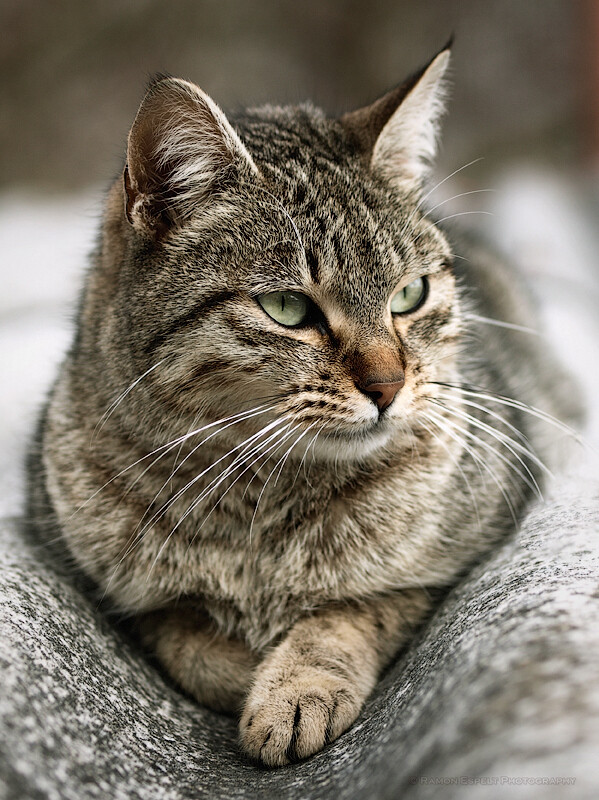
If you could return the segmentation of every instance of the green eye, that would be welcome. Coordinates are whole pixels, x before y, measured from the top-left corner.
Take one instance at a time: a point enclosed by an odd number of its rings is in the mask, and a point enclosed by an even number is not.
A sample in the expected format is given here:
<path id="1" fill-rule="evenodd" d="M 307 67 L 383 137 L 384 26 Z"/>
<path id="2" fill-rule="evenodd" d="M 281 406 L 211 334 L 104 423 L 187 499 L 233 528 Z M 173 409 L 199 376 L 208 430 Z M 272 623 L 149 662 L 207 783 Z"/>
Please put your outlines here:
<path id="1" fill-rule="evenodd" d="M 277 322 L 288 327 L 294 327 L 299 325 L 307 319 L 310 311 L 310 302 L 309 298 L 302 294 L 293 292 L 272 292 L 257 296 L 257 301 L 268 315 Z"/>
<path id="2" fill-rule="evenodd" d="M 422 277 L 413 281 L 398 291 L 391 299 L 390 309 L 393 314 L 401 314 L 413 311 L 417 309 L 425 299 L 427 288 L 427 283 L 426 278 Z"/>

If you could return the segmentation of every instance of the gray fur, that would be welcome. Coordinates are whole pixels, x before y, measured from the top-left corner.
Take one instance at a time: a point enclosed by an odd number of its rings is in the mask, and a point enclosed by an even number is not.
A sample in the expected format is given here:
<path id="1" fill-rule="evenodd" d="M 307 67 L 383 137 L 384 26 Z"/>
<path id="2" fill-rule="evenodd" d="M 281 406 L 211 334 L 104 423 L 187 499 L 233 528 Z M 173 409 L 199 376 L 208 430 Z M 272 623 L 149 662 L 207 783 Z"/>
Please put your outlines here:
<path id="1" fill-rule="evenodd" d="M 76 564 L 120 612 L 136 618 L 142 640 L 183 687 L 211 707 L 241 712 L 241 744 L 250 755 L 272 766 L 309 756 L 342 733 L 356 719 L 378 676 L 430 611 L 431 603 L 511 528 L 542 480 L 552 417 L 568 418 L 573 412 L 542 343 L 522 332 L 493 326 L 493 320 L 527 328 L 535 319 L 535 310 L 518 275 L 474 241 L 453 239 L 427 216 L 423 182 L 435 138 L 446 52 L 388 102 L 333 121 L 311 107 L 255 109 L 229 121 L 207 96 L 191 84 L 168 78 L 150 87 L 129 136 L 127 168 L 110 191 L 99 244 L 82 298 L 76 339 L 53 390 L 41 436 L 45 482 L 64 544 Z M 324 315 L 307 328 L 281 328 L 255 302 L 259 293 L 291 290 L 308 295 Z M 423 275 L 430 284 L 423 307 L 392 320 L 387 304 L 394 291 Z M 360 387 L 390 381 L 401 372 L 406 384 L 384 413 Z"/>

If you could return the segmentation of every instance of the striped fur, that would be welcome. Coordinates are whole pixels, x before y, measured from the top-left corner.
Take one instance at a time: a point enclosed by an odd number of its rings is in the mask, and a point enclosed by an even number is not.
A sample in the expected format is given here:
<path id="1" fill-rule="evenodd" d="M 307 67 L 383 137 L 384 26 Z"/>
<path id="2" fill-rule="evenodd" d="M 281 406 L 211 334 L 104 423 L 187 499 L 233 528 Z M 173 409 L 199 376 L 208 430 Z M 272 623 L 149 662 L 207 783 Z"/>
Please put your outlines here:
<path id="1" fill-rule="evenodd" d="M 248 754 L 272 766 L 315 753 L 351 724 L 381 671 L 429 611 L 433 598 L 511 527 L 530 495 L 538 490 L 544 466 L 542 427 L 567 410 L 541 342 L 515 329 L 490 327 L 482 318 L 534 326 L 534 310 L 519 277 L 477 243 L 453 242 L 427 214 L 422 184 L 434 147 L 447 51 L 390 99 L 336 121 L 311 107 L 252 109 L 229 120 L 197 86 L 167 77 L 151 86 L 130 133 L 125 173 L 110 190 L 99 244 L 82 298 L 76 338 L 50 398 L 43 428 L 43 472 L 60 535 L 78 569 L 94 580 L 100 596 L 139 622 L 140 637 L 179 683 L 204 703 L 241 714 L 241 742 Z M 256 297 L 274 291 L 297 291 L 310 297 L 316 314 L 307 326 L 286 329 L 265 313 Z M 389 304 L 394 293 L 421 276 L 429 282 L 425 302 L 411 313 L 392 316 Z M 363 388 L 402 373 L 406 383 L 383 412 Z"/>

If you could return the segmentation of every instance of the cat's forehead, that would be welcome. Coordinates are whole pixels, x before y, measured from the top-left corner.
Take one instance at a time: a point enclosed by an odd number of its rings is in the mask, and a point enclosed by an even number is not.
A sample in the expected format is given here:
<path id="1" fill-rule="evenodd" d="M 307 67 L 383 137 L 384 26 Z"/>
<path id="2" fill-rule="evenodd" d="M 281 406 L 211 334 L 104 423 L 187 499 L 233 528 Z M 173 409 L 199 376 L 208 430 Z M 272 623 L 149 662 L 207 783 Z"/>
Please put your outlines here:
<path id="1" fill-rule="evenodd" d="M 244 120 L 239 130 L 260 174 L 232 188 L 225 202 L 200 213 L 181 234 L 193 253 L 199 245 L 202 251 L 214 246 L 216 258 L 208 259 L 225 269 L 222 274 L 253 293 L 294 289 L 318 296 L 329 294 L 347 306 L 380 305 L 399 282 L 426 274 L 431 266 L 448 257 L 449 249 L 440 231 L 422 215 L 416 196 L 399 194 L 370 172 L 367 166 L 354 157 L 335 122 L 307 111 L 287 116 L 285 110 L 272 109 L 272 119 L 261 114 Z"/>
<path id="2" fill-rule="evenodd" d="M 290 248 L 297 244 L 299 252 L 305 256 L 292 259 L 292 269 L 303 284 L 311 283 L 359 301 L 378 292 L 385 294 L 402 278 L 426 272 L 429 267 L 449 254 L 447 243 L 437 228 L 420 213 L 415 200 L 390 199 L 389 191 L 372 181 L 356 166 L 345 165 L 321 156 L 317 167 L 308 172 L 305 159 L 292 160 L 273 168 L 270 164 L 266 169 L 272 196 L 278 207 L 276 217 L 281 220 L 283 237 Z"/>

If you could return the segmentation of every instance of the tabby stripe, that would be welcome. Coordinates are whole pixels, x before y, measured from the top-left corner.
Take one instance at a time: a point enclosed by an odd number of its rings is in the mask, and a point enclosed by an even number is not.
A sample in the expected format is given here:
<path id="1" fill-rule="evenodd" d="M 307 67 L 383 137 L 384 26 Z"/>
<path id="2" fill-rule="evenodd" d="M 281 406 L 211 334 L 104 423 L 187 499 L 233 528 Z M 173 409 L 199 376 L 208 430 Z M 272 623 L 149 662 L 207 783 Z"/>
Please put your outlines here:
<path id="1" fill-rule="evenodd" d="M 411 333 L 426 333 L 447 325 L 451 320 L 453 316 L 453 310 L 450 308 L 442 308 L 432 310 L 425 316 L 420 319 L 413 322 L 410 327 Z"/>
<path id="2" fill-rule="evenodd" d="M 310 276 L 314 284 L 320 284 L 320 272 L 319 263 L 318 259 L 313 250 L 306 250 L 306 258 L 309 270 Z"/>
<path id="3" fill-rule="evenodd" d="M 235 296 L 235 293 L 230 291 L 219 291 L 205 297 L 203 301 L 180 317 L 175 319 L 170 323 L 161 331 L 154 335 L 144 350 L 148 356 L 161 346 L 177 332 L 182 329 L 196 324 L 216 308 L 221 306 Z"/>
<path id="4" fill-rule="evenodd" d="M 264 359 L 255 359 L 250 366 L 246 365 L 241 366 L 230 361 L 218 360 L 212 360 L 206 361 L 196 366 L 179 386 L 177 390 L 178 393 L 191 390 L 197 390 L 199 382 L 206 378 L 215 374 L 220 373 L 221 379 L 225 380 L 229 377 L 239 378 L 240 375 L 253 376 L 257 370 L 271 363 L 271 359 L 262 358 Z"/>
<path id="5" fill-rule="evenodd" d="M 447 308 L 440 308 L 436 309 L 427 315 L 426 319 L 431 326 L 438 327 L 445 326 L 450 322 L 454 315 L 453 309 L 449 307 Z"/>
<path id="6" fill-rule="evenodd" d="M 346 262 L 345 251 L 344 243 L 342 242 L 341 237 L 338 230 L 332 237 L 332 243 L 334 254 L 338 264 L 341 265 Z"/>
<path id="7" fill-rule="evenodd" d="M 219 361 L 206 361 L 194 368 L 186 379 L 178 386 L 178 392 L 182 392 L 198 388 L 198 383 L 204 378 L 215 373 L 221 373 L 226 370 L 231 370 L 235 369 L 238 374 L 240 369 L 234 366 L 231 362 Z"/>

